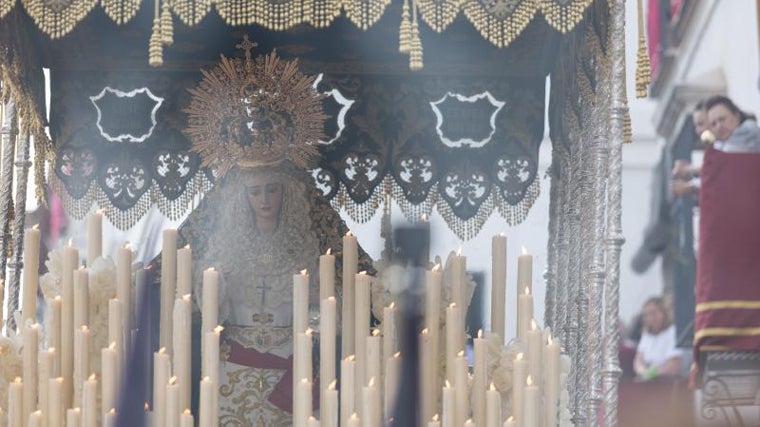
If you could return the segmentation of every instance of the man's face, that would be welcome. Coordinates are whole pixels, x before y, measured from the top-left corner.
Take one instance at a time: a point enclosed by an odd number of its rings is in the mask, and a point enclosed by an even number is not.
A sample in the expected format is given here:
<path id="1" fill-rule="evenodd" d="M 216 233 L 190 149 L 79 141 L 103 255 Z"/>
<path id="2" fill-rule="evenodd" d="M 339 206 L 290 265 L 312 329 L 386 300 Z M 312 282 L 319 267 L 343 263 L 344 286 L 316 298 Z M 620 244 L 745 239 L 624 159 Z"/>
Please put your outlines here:
<path id="1" fill-rule="evenodd" d="M 698 138 L 701 136 L 704 131 L 709 129 L 708 122 L 707 113 L 704 109 L 700 109 L 692 112 L 692 119 L 695 131 Z"/>

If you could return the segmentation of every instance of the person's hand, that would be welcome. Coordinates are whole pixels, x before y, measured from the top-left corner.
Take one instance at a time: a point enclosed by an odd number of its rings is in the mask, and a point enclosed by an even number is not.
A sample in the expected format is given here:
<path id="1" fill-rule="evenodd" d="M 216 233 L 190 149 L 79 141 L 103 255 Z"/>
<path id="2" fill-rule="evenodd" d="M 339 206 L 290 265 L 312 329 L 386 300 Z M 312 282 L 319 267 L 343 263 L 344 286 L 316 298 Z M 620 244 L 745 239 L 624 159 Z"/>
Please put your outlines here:
<path id="1" fill-rule="evenodd" d="M 671 194 L 675 197 L 681 197 L 692 194 L 697 194 L 699 190 L 698 186 L 688 181 L 680 180 L 675 180 L 671 182 L 670 188 Z"/>
<path id="2" fill-rule="evenodd" d="M 693 178 L 694 172 L 691 166 L 690 162 L 683 160 L 676 160 L 672 172 L 672 178 L 687 181 Z"/>

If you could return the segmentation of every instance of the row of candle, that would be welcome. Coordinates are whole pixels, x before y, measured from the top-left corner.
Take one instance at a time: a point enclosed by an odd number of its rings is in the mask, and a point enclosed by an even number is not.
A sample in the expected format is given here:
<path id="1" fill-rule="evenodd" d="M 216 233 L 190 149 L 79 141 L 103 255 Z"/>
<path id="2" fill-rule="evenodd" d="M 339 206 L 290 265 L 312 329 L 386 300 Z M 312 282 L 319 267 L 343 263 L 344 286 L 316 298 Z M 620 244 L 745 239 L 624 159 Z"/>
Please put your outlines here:
<path id="1" fill-rule="evenodd" d="M 40 417 L 43 426 L 61 424 L 65 407 L 68 418 L 80 413 L 83 419 L 98 420 L 95 399 L 98 382 L 96 373 L 88 376 L 90 369 L 90 349 L 88 269 L 79 266 L 79 251 L 69 243 L 61 249 L 62 260 L 60 294 L 48 298 L 45 331 L 45 345 L 40 352 L 41 339 L 36 319 L 40 234 L 36 226 L 25 231 L 24 276 L 22 295 L 23 377 L 10 384 L 8 414 L 13 426 L 24 426 Z M 176 249 L 177 230 L 166 230 L 163 235 L 164 249 L 161 290 L 161 318 L 166 318 L 167 306 L 171 308 L 169 322 L 161 321 L 161 337 L 165 345 L 155 356 L 157 367 L 174 366 L 173 380 L 169 383 L 169 371 L 156 372 L 154 378 L 168 378 L 154 383 L 154 392 L 160 401 L 171 405 L 172 399 L 161 399 L 163 389 L 178 391 L 177 409 L 153 408 L 158 412 L 172 415 L 177 423 L 193 415 L 179 411 L 190 407 L 190 341 L 192 252 L 189 247 Z M 132 251 L 128 244 L 116 252 L 116 291 L 108 306 L 108 347 L 101 349 L 101 414 L 104 424 L 116 416 L 115 409 L 121 377 L 133 332 Z M 212 426 L 218 380 L 219 328 L 215 329 L 218 306 L 218 274 L 210 268 L 203 276 L 203 379 L 201 385 L 211 400 L 201 404 L 201 410 L 206 407 L 205 425 Z M 87 264 L 92 265 L 102 252 L 102 214 L 94 213 L 87 220 Z M 173 363 L 167 365 L 162 359 L 169 357 L 173 349 Z M 157 419 L 165 419 L 161 414 Z"/>
<path id="2" fill-rule="evenodd" d="M 334 296 L 335 259 L 329 252 L 320 258 L 320 375 L 323 385 L 320 411 L 322 427 L 346 426 L 357 420 L 367 426 L 379 425 L 382 419 L 388 422 L 399 380 L 401 362 L 395 330 L 396 309 L 393 304 L 383 309 L 382 335 L 378 329 L 369 334 L 370 300 L 370 277 L 363 273 L 356 273 L 357 247 L 356 238 L 348 233 L 343 240 L 343 278 L 344 294 L 342 319 L 344 353 L 341 364 L 340 418 L 333 417 L 338 409 L 338 397 L 335 385 L 336 302 Z M 487 390 L 487 344 L 480 334 L 474 341 L 473 387 L 469 390 L 468 360 L 464 357 L 465 335 L 464 323 L 466 270 L 466 258 L 459 253 L 451 258 L 451 303 L 445 310 L 446 387 L 440 384 L 438 361 L 442 275 L 438 266 L 427 272 L 425 278 L 425 313 L 424 328 L 419 334 L 420 362 L 420 402 L 422 419 L 432 419 L 441 393 L 443 398 L 443 426 L 463 426 L 471 414 L 470 424 L 489 427 L 498 425 L 502 420 L 489 406 L 497 405 L 501 411 L 501 399 L 496 390 Z M 544 335 L 533 319 L 533 299 L 531 293 L 532 257 L 524 251 L 518 259 L 518 284 L 525 292 L 518 295 L 517 316 L 517 338 L 526 349 L 526 358 L 522 353 L 513 363 L 517 376 L 513 385 L 511 422 L 519 426 L 538 425 L 540 407 L 547 406 L 541 419 L 549 426 L 556 426 L 556 413 L 559 396 L 559 344 L 550 340 L 545 344 Z M 297 425 L 305 425 L 312 418 L 311 397 L 311 334 L 305 320 L 308 313 L 308 274 L 304 271 L 294 277 L 294 419 Z M 506 237 L 500 235 L 493 238 L 493 265 L 492 300 L 498 301 L 492 306 L 492 327 L 502 343 L 505 329 L 504 302 L 506 283 Z M 385 363 L 384 384 L 378 384 L 381 339 Z"/>

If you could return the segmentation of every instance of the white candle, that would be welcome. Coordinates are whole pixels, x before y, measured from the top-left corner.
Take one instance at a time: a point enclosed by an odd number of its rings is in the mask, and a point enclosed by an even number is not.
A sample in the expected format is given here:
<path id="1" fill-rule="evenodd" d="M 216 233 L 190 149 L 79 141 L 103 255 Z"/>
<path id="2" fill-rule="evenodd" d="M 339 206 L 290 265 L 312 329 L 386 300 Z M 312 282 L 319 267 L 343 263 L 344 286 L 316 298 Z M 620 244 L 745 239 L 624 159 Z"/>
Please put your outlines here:
<path id="1" fill-rule="evenodd" d="M 528 375 L 524 389 L 523 404 L 523 420 L 520 425 L 527 427 L 539 425 L 540 415 L 540 396 L 538 387 L 534 384 L 530 375 Z"/>
<path id="2" fill-rule="evenodd" d="M 214 383 L 218 384 L 219 374 L 220 334 L 224 328 L 222 326 L 218 326 L 213 331 L 205 333 L 203 346 L 202 375 L 204 377 L 209 377 Z"/>
<path id="3" fill-rule="evenodd" d="M 154 353 L 153 374 L 153 405 L 154 417 L 157 421 L 157 426 L 164 424 L 166 420 L 166 386 L 170 373 L 170 361 L 169 357 L 166 353 L 164 347 Z"/>
<path id="4" fill-rule="evenodd" d="M 165 411 L 166 427 L 178 427 L 180 415 L 180 395 L 179 386 L 177 382 L 177 377 L 173 375 L 165 386 L 166 398 L 166 409 Z"/>
<path id="5" fill-rule="evenodd" d="M 304 333 L 308 327 L 309 284 L 309 275 L 307 270 L 302 270 L 300 273 L 293 276 L 293 310 L 294 316 L 293 321 L 294 329 L 293 333 Z"/>
<path id="6" fill-rule="evenodd" d="M 506 271 L 507 267 L 506 260 L 507 237 L 502 234 L 492 237 L 492 266 L 491 299 L 491 330 L 501 338 L 502 342 L 506 342 L 505 338 L 506 284 Z M 478 423 L 477 417 L 475 420 Z"/>
<path id="7" fill-rule="evenodd" d="M 133 256 L 131 246 L 127 243 L 125 246 L 117 250 L 116 261 L 117 298 L 121 303 L 121 310 L 124 334 L 123 350 L 129 349 L 130 333 L 132 326 L 132 268 Z"/>
<path id="8" fill-rule="evenodd" d="M 460 310 L 456 303 L 451 303 L 446 310 L 446 345 L 445 349 L 446 357 L 446 379 L 453 384 L 454 380 L 454 361 L 458 353 L 462 350 L 461 343 L 459 339 L 460 330 L 459 325 Z"/>
<path id="9" fill-rule="evenodd" d="M 528 374 L 532 379 L 534 384 L 538 387 L 542 384 L 542 367 L 544 362 L 543 357 L 543 349 L 544 345 L 543 340 L 543 334 L 542 330 L 538 329 L 535 319 L 531 319 L 531 329 L 526 332 L 527 353 L 528 361 Z"/>
<path id="10" fill-rule="evenodd" d="M 81 413 L 79 407 L 74 407 L 76 408 L 71 408 L 67 409 L 66 414 L 66 427 L 77 427 L 81 425 Z"/>
<path id="11" fill-rule="evenodd" d="M 442 397 L 442 416 L 443 427 L 454 427 L 456 424 L 456 419 L 455 390 L 447 379 L 443 388 Z"/>
<path id="12" fill-rule="evenodd" d="M 73 283 L 74 271 L 78 268 L 79 256 L 79 250 L 69 245 L 63 247 L 62 259 L 61 300 L 62 298 L 61 311 L 61 318 L 60 373 L 64 380 L 63 389 L 63 402 L 66 407 L 69 407 L 73 397 L 72 379 L 73 375 L 74 356 L 73 352 L 74 336 L 74 290 Z"/>
<path id="13" fill-rule="evenodd" d="M 111 408 L 108 412 L 104 414 L 103 421 L 103 426 L 106 427 L 116 427 L 117 417 L 117 412 L 116 414 L 115 408 Z"/>
<path id="14" fill-rule="evenodd" d="M 441 427 L 441 424 L 439 419 L 439 415 L 437 413 L 433 415 L 428 423 L 428 427 Z"/>
<path id="15" fill-rule="evenodd" d="M 343 238 L 343 263 L 342 280 L 343 296 L 341 312 L 342 322 L 342 357 L 355 354 L 355 347 L 354 342 L 355 336 L 354 332 L 355 320 L 355 277 L 358 267 L 358 241 L 349 231 Z M 344 422 L 348 423 L 348 417 L 346 417 Z"/>
<path id="16" fill-rule="evenodd" d="M 193 293 L 192 284 L 192 251 L 189 245 L 177 250 L 177 282 L 175 298 L 184 295 Z"/>
<path id="17" fill-rule="evenodd" d="M 321 427 L 338 427 L 339 423 L 338 405 L 338 392 L 336 389 L 336 381 L 334 378 L 327 388 L 323 390 L 323 396 L 320 400 L 320 402 L 324 402 L 320 413 L 321 419 Z"/>
<path id="18" fill-rule="evenodd" d="M 124 318 L 123 314 L 124 306 L 122 301 L 118 299 L 110 299 L 108 309 L 109 320 L 108 323 L 108 342 L 114 344 L 114 349 L 117 356 L 117 372 L 123 368 L 125 330 L 124 327 Z M 116 380 L 118 381 L 119 377 L 117 374 Z"/>
<path id="19" fill-rule="evenodd" d="M 513 362 L 512 412 L 512 416 L 522 425 L 523 415 L 523 387 L 520 385 L 525 384 L 527 374 L 527 362 L 524 358 L 523 353 L 518 353 Z"/>
<path id="20" fill-rule="evenodd" d="M 385 406 L 384 410 L 386 423 L 390 425 L 390 419 L 393 415 L 394 408 L 398 394 L 400 382 L 401 368 L 401 362 L 400 351 L 385 360 L 385 377 L 384 398 Z"/>
<path id="21" fill-rule="evenodd" d="M 298 383 L 295 389 L 295 403 L 293 417 L 293 426 L 303 426 L 307 425 L 307 420 L 312 414 L 312 384 L 310 380 L 306 378 L 302 378 Z"/>
<path id="22" fill-rule="evenodd" d="M 193 427 L 194 425 L 194 418 L 189 409 L 187 409 L 181 414 L 180 423 L 180 427 Z"/>
<path id="23" fill-rule="evenodd" d="M 485 427 L 500 427 L 499 424 L 501 421 L 501 396 L 492 383 L 491 384 L 486 395 L 486 415 L 485 424 L 478 424 L 481 425 L 485 425 Z"/>
<path id="24" fill-rule="evenodd" d="M 451 287 L 452 297 L 451 302 L 456 303 L 459 308 L 460 306 L 461 314 L 459 320 L 459 329 L 464 332 L 464 325 L 467 304 L 465 300 L 466 265 L 467 258 L 460 253 L 458 253 L 452 257 L 451 274 Z M 461 341 L 458 345 L 460 349 L 464 347 L 464 335 L 463 332 L 459 338 Z"/>
<path id="25" fill-rule="evenodd" d="M 205 377 L 201 380 L 200 387 L 200 397 L 199 420 L 199 427 L 211 427 L 215 424 L 213 416 L 214 412 L 212 408 L 213 402 L 213 394 L 216 392 L 215 385 L 209 377 Z"/>
<path id="26" fill-rule="evenodd" d="M 336 342 L 337 338 L 336 333 L 337 301 L 332 296 L 321 301 L 320 310 L 320 382 L 324 388 L 324 384 L 331 384 L 336 378 L 335 368 L 336 358 Z M 323 414 L 327 411 L 325 399 L 320 399 L 320 414 Z M 322 421 L 322 427 L 328 427 L 326 424 L 325 416 L 321 415 Z"/>
<path id="27" fill-rule="evenodd" d="M 173 320 L 173 309 L 175 302 L 176 277 L 177 261 L 176 257 L 177 253 L 177 229 L 167 229 L 163 231 L 161 273 L 161 289 L 160 293 L 161 297 L 160 310 L 160 343 L 159 347 L 164 347 L 169 355 L 173 354 L 172 344 Z"/>
<path id="28" fill-rule="evenodd" d="M 97 382 L 95 374 L 91 374 L 89 378 L 85 382 L 83 387 L 82 406 L 82 427 L 97 427 L 98 414 L 97 405 Z"/>
<path id="29" fill-rule="evenodd" d="M 463 425 L 468 416 L 469 410 L 468 381 L 468 362 L 462 350 L 457 356 L 455 360 L 455 374 L 454 376 L 455 380 L 454 384 L 457 407 L 455 417 L 456 421 L 456 425 Z"/>
<path id="30" fill-rule="evenodd" d="M 341 372 L 340 402 L 341 426 L 348 425 L 351 414 L 354 414 L 355 410 L 355 402 L 354 398 L 355 388 L 355 371 L 356 367 L 355 362 L 355 358 L 353 355 L 349 355 L 341 361 Z"/>
<path id="31" fill-rule="evenodd" d="M 56 352 L 54 348 L 48 348 L 47 350 L 43 350 L 38 353 L 38 407 L 45 411 L 46 411 L 49 406 L 49 379 L 55 377 L 54 370 L 54 365 L 56 357 Z M 43 419 L 43 425 L 47 425 L 46 419 Z"/>
<path id="32" fill-rule="evenodd" d="M 218 324 L 219 290 L 219 273 L 213 268 L 209 268 L 203 271 L 202 286 L 202 320 L 202 333 L 212 332 Z"/>
<path id="33" fill-rule="evenodd" d="M 436 380 L 439 374 L 437 365 L 431 364 L 431 360 L 437 359 L 432 355 L 437 353 L 432 346 L 429 330 L 425 327 L 418 336 L 419 359 L 417 371 L 418 373 L 420 386 L 418 399 L 420 403 L 420 420 L 428 419 L 436 412 L 437 394 Z"/>
<path id="34" fill-rule="evenodd" d="M 180 408 L 186 408 L 190 407 L 191 397 L 191 306 L 190 295 L 185 295 L 181 298 L 176 299 L 173 314 L 173 326 L 174 330 L 173 337 L 173 368 L 180 390 Z"/>
<path id="35" fill-rule="evenodd" d="M 525 247 L 522 247 L 521 253 L 518 258 L 518 276 L 517 287 L 518 291 L 523 291 L 526 287 L 532 291 L 532 255 L 528 253 Z"/>
<path id="36" fill-rule="evenodd" d="M 87 326 L 81 326 L 75 330 L 75 348 L 74 385 L 74 403 L 75 407 L 82 407 L 82 402 L 83 385 L 90 370 L 89 352 L 90 352 L 89 343 L 90 332 Z"/>
<path id="37" fill-rule="evenodd" d="M 521 341 L 525 342 L 525 336 L 531 325 L 530 321 L 533 317 L 533 298 L 529 287 L 524 287 L 525 292 L 518 297 L 517 336 Z"/>
<path id="38" fill-rule="evenodd" d="M 484 426 L 486 419 L 486 399 L 487 377 L 488 360 L 487 359 L 487 343 L 482 337 L 482 330 L 479 330 L 477 338 L 473 338 L 473 373 L 474 375 L 472 389 L 473 415 L 474 422 L 479 426 Z"/>
<path id="39" fill-rule="evenodd" d="M 380 378 L 381 371 L 380 358 L 381 360 L 380 349 L 380 332 L 378 329 L 374 329 L 371 335 L 365 338 L 367 362 L 365 368 L 365 378 Z"/>
<path id="40" fill-rule="evenodd" d="M 21 377 L 17 377 L 9 384 L 8 397 L 8 426 L 23 426 L 24 419 L 23 398 L 23 383 Z"/>
<path id="41" fill-rule="evenodd" d="M 118 358 L 116 350 L 116 345 L 113 341 L 108 347 L 101 350 L 102 392 L 101 403 L 102 401 L 102 413 L 105 413 L 116 406 L 116 402 L 118 382 L 118 371 L 117 366 L 118 362 Z"/>
<path id="42" fill-rule="evenodd" d="M 24 381 L 23 398 L 23 420 L 28 419 L 29 415 L 37 409 L 36 405 L 37 401 L 37 387 L 38 379 L 37 375 L 38 361 L 39 331 L 38 325 L 35 323 L 26 325 L 23 330 L 23 369 L 22 367 Z"/>
<path id="43" fill-rule="evenodd" d="M 96 259 L 102 255 L 102 245 L 103 241 L 102 236 L 102 212 L 96 211 L 89 215 L 86 226 L 87 230 L 87 245 L 86 249 L 87 257 L 87 265 L 91 267 Z"/>
<path id="44" fill-rule="evenodd" d="M 546 419 L 546 427 L 556 427 L 558 418 L 559 388 L 560 390 L 560 346 L 558 342 L 554 341 L 550 330 L 548 333 L 548 342 L 544 351 L 546 371 L 544 378 L 545 390 Z"/>
<path id="45" fill-rule="evenodd" d="M 25 324 L 27 320 L 36 323 L 37 302 L 37 293 L 39 274 L 39 260 L 40 232 L 35 224 L 34 228 L 26 229 L 24 233 L 23 264 L 23 283 L 22 318 L 21 326 Z"/>
<path id="46" fill-rule="evenodd" d="M 49 380 L 49 399 L 48 422 L 48 427 L 63 427 L 64 408 L 65 408 L 63 400 L 64 398 L 63 393 L 64 379 L 61 377 Z"/>
<path id="47" fill-rule="evenodd" d="M 320 256 L 319 263 L 320 301 L 330 297 L 335 297 L 335 256 L 331 254 L 331 250 L 329 248 L 326 253 Z"/>
<path id="48" fill-rule="evenodd" d="M 74 325 L 75 331 L 83 325 L 89 325 L 89 270 L 81 266 L 74 274 Z"/>
<path id="49" fill-rule="evenodd" d="M 42 411 L 38 410 L 36 410 L 29 415 L 27 426 L 30 427 L 43 427 L 43 416 Z M 75 426 L 78 424 L 71 424 L 69 425 Z"/>
<path id="50" fill-rule="evenodd" d="M 294 368 L 293 372 L 294 390 L 299 390 L 301 380 L 305 379 L 311 381 L 312 377 L 312 341 L 311 330 L 307 329 L 305 333 L 295 333 L 295 342 L 293 358 Z M 304 394 L 294 393 L 294 408 L 303 408 L 305 403 L 298 400 L 305 396 Z M 305 423 L 308 416 L 303 416 L 300 422 Z M 310 409 L 309 415 L 312 413 Z"/>
<path id="51" fill-rule="evenodd" d="M 431 271 L 426 272 L 425 316 L 425 327 L 428 331 L 428 336 L 429 346 L 431 350 L 422 362 L 432 370 L 432 374 L 428 383 L 421 384 L 422 390 L 423 405 L 427 408 L 435 408 L 437 404 L 440 387 L 440 375 L 438 371 L 439 363 L 440 324 L 441 304 L 441 291 L 442 275 L 440 271 L 440 265 L 436 264 Z"/>
<path id="52" fill-rule="evenodd" d="M 383 360 L 386 360 L 391 357 L 398 349 L 397 341 L 396 324 L 397 308 L 396 310 L 395 302 L 391 302 L 389 306 L 383 308 L 382 332 L 383 340 Z"/>
<path id="53" fill-rule="evenodd" d="M 369 381 L 367 386 L 363 387 L 362 393 L 363 395 L 363 403 L 364 407 L 363 411 L 364 415 L 364 427 L 380 427 L 380 396 L 379 391 L 375 385 L 375 379 L 373 376 Z"/>
<path id="54" fill-rule="evenodd" d="M 369 335 L 370 309 L 370 276 L 366 275 L 366 272 L 361 272 L 355 276 L 355 338 L 357 371 L 356 372 L 356 394 L 360 401 L 363 395 L 362 390 L 363 385 L 367 383 L 368 379 L 366 376 L 367 354 L 365 345 L 367 336 Z M 363 407 L 360 403 L 359 408 L 359 417 L 363 419 L 366 415 L 362 413 Z"/>
<path id="55" fill-rule="evenodd" d="M 45 333 L 47 347 L 57 349 L 58 359 L 55 363 L 56 373 L 57 375 L 60 364 L 60 355 L 61 343 L 62 325 L 61 321 L 62 309 L 62 300 L 60 296 L 56 296 L 53 298 L 47 300 L 47 307 Z"/>

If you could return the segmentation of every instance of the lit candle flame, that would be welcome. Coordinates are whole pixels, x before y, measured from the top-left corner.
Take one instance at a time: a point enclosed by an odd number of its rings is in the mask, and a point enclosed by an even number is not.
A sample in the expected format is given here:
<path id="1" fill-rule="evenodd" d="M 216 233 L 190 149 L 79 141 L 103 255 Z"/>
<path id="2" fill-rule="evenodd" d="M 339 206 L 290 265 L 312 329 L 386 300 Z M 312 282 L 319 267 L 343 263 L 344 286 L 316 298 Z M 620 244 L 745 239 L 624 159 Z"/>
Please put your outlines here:
<path id="1" fill-rule="evenodd" d="M 457 250 L 457 256 L 461 256 L 462 250 L 461 246 L 459 246 Z"/>
<path id="2" fill-rule="evenodd" d="M 182 299 L 187 302 L 190 302 L 191 300 L 191 294 L 186 294 L 182 296 Z"/>
<path id="3" fill-rule="evenodd" d="M 366 275 L 367 273 L 366 271 L 362 271 L 357 274 L 361 275 Z"/>
<path id="4" fill-rule="evenodd" d="M 304 269 L 300 271 L 301 276 L 302 275 L 306 275 L 308 274 L 308 270 L 306 269 Z"/>
<path id="5" fill-rule="evenodd" d="M 375 378 L 374 376 L 369 380 L 368 387 L 372 388 L 373 387 L 374 387 L 375 382 Z"/>
<path id="6" fill-rule="evenodd" d="M 131 250 L 132 249 L 131 244 L 130 242 L 126 242 L 124 246 L 124 250 L 125 249 Z"/>
<path id="7" fill-rule="evenodd" d="M 214 332 L 218 334 L 220 334 L 224 329 L 225 328 L 221 325 L 219 325 L 215 327 L 213 331 Z"/>
<path id="8" fill-rule="evenodd" d="M 176 376 L 172 376 L 168 381 L 169 386 L 170 385 L 174 385 L 177 384 L 178 378 Z"/>
<path id="9" fill-rule="evenodd" d="M 439 415 L 436 413 L 431 419 L 431 421 L 436 422 L 439 420 Z"/>
<path id="10" fill-rule="evenodd" d="M 421 330 L 420 334 L 427 335 L 429 332 L 428 328 L 425 328 Z"/>
<path id="11" fill-rule="evenodd" d="M 354 361 L 355 359 L 355 355 L 350 355 L 346 357 L 345 360 L 350 361 Z"/>
<path id="12" fill-rule="evenodd" d="M 215 272 L 215 268 L 214 267 L 210 267 L 205 270 L 207 272 Z"/>
<path id="13" fill-rule="evenodd" d="M 328 390 L 335 390 L 337 386 L 337 380 L 335 379 L 333 379 L 328 386 Z"/>
<path id="14" fill-rule="evenodd" d="M 440 271 L 441 267 L 440 264 L 436 264 L 436 266 L 435 264 L 431 271 L 433 272 L 437 272 Z"/>
<path id="15" fill-rule="evenodd" d="M 88 378 L 89 381 L 95 381 L 97 377 L 95 373 L 92 373 Z"/>
<path id="16" fill-rule="evenodd" d="M 305 384 L 309 382 L 309 379 L 307 378 L 302 378 L 300 381 L 300 383 Z M 210 382 L 210 378 L 209 377 L 205 377 L 204 380 L 208 379 Z"/>
<path id="17" fill-rule="evenodd" d="M 455 302 L 451 302 L 453 303 L 450 303 L 449 308 L 453 308 L 457 307 L 456 303 Z"/>
<path id="18" fill-rule="evenodd" d="M 528 253 L 527 249 L 523 246 L 521 248 L 521 254 L 524 255 L 528 255 Z"/>
<path id="19" fill-rule="evenodd" d="M 428 222 L 428 217 L 426 213 L 422 213 L 420 218 L 422 222 Z"/>
<path id="20" fill-rule="evenodd" d="M 531 329 L 534 331 L 538 329 L 537 324 L 535 320 L 535 318 L 531 319 Z"/>
<path id="21" fill-rule="evenodd" d="M 39 224 L 34 224 L 36 225 L 32 226 L 32 229 L 35 230 L 39 230 Z"/>
<path id="22" fill-rule="evenodd" d="M 112 407 L 108 412 L 110 414 L 115 414 L 116 412 L 115 408 Z"/>
<path id="23" fill-rule="evenodd" d="M 526 286 L 525 290 L 525 294 L 526 296 L 530 296 L 531 295 L 530 290 L 530 288 Z"/>
<path id="24" fill-rule="evenodd" d="M 331 296 L 326 299 L 332 302 L 336 301 L 336 298 L 333 296 Z"/>
<path id="25" fill-rule="evenodd" d="M 479 338 L 479 339 L 483 337 L 483 333 L 482 329 L 479 329 L 478 331 L 477 338 Z"/>
<path id="26" fill-rule="evenodd" d="M 532 377 L 529 375 L 528 374 L 526 381 L 526 385 L 528 386 L 532 386 L 533 384 Z"/>
<path id="27" fill-rule="evenodd" d="M 82 325 L 81 328 L 82 332 L 89 332 L 89 329 L 87 325 Z"/>
<path id="28" fill-rule="evenodd" d="M 395 301 L 392 301 L 388 307 L 389 309 L 393 310 L 395 307 Z"/>
<path id="29" fill-rule="evenodd" d="M 547 337 L 547 341 L 549 345 L 553 344 L 553 340 L 551 332 L 550 331 Z"/>
<path id="30" fill-rule="evenodd" d="M 524 354 L 521 352 L 516 355 L 516 360 L 522 360 L 524 358 Z"/>
<path id="31" fill-rule="evenodd" d="M 158 351 L 158 353 L 163 354 L 167 353 L 166 352 L 166 347 L 161 347 Z"/>
<path id="32" fill-rule="evenodd" d="M 144 405 L 144 410 L 145 412 L 149 412 L 150 410 L 150 406 L 147 400 L 146 402 L 145 400 Z"/>
<path id="33" fill-rule="evenodd" d="M 514 416 L 510 416 L 507 420 L 508 422 L 513 423 L 514 423 L 515 419 L 514 420 Z"/>
<path id="34" fill-rule="evenodd" d="M 353 237 L 353 235 L 351 231 L 348 231 L 345 236 L 348 237 Z"/>
<path id="35" fill-rule="evenodd" d="M 392 357 L 397 359 L 401 357 L 401 353 L 400 351 L 396 351 L 398 352 L 394 353 Z"/>
<path id="36" fill-rule="evenodd" d="M 14 383 L 18 384 L 22 383 L 22 381 L 21 377 L 17 376 L 14 379 Z"/>
<path id="37" fill-rule="evenodd" d="M 465 351 L 461 350 L 457 353 L 457 357 L 464 357 L 464 352 Z"/>
<path id="38" fill-rule="evenodd" d="M 355 412 L 351 415 L 350 420 L 358 420 L 358 416 L 356 412 Z"/>
<path id="39" fill-rule="evenodd" d="M 445 386 L 443 387 L 447 388 L 451 388 L 451 385 L 449 381 L 447 380 L 445 380 Z"/>
<path id="40" fill-rule="evenodd" d="M 379 336 L 380 334 L 380 330 L 376 328 L 372 331 L 372 336 L 375 337 Z"/>
<path id="41" fill-rule="evenodd" d="M 331 255 L 331 248 L 328 248 L 325 254 L 326 255 Z"/>
<path id="42" fill-rule="evenodd" d="M 113 341 L 109 344 L 108 349 L 111 350 L 115 350 L 116 346 L 116 341 Z"/>
<path id="43" fill-rule="evenodd" d="M 189 243 L 184 246 L 185 249 L 189 249 L 191 248 Z"/>
<path id="44" fill-rule="evenodd" d="M 70 238 L 68 241 L 67 246 L 71 247 L 73 242 L 73 238 Z"/>
<path id="45" fill-rule="evenodd" d="M 490 385 L 489 390 L 494 391 L 496 391 L 496 388 L 493 382 L 491 382 Z"/>
<path id="46" fill-rule="evenodd" d="M 307 328 L 305 331 L 305 335 L 310 336 L 312 335 L 312 330 L 311 328 Z"/>

